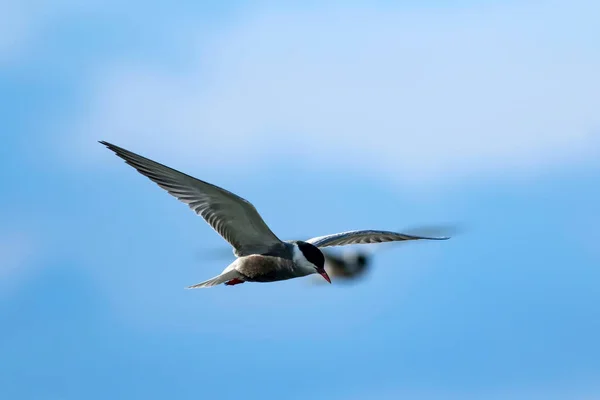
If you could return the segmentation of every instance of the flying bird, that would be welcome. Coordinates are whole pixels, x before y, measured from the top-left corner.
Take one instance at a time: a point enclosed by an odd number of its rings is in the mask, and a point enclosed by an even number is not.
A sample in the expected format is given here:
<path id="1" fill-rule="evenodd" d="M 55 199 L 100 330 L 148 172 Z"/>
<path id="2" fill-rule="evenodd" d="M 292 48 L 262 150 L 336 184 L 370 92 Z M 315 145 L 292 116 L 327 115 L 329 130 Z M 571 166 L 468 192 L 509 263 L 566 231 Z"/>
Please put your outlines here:
<path id="1" fill-rule="evenodd" d="M 304 241 L 282 241 L 272 232 L 253 205 L 246 200 L 224 189 L 193 177 L 107 142 L 99 141 L 131 166 L 172 195 L 187 205 L 231 245 L 236 259 L 218 275 L 205 281 L 188 287 L 189 289 L 210 287 L 222 284 L 230 286 L 250 282 L 271 282 L 301 277 L 317 273 L 331 284 L 331 280 L 325 269 L 325 258 L 320 249 L 324 247 L 423 239 L 436 240 L 445 240 L 449 237 L 425 237 L 380 230 L 362 230 L 350 231 L 317 237 Z"/>
<path id="2" fill-rule="evenodd" d="M 362 251 L 348 251 L 350 252 L 345 252 L 340 255 L 334 254 L 330 252 L 324 253 L 325 257 L 325 270 L 333 277 L 349 280 L 358 278 L 364 274 L 371 264 L 372 259 L 369 253 Z"/>
<path id="3" fill-rule="evenodd" d="M 324 256 L 325 260 L 324 268 L 330 278 L 340 278 L 344 280 L 350 280 L 358 278 L 365 273 L 372 262 L 372 254 L 365 251 L 350 250 L 339 255 L 324 249 L 322 252 Z M 202 252 L 202 257 L 205 258 L 212 253 L 212 257 L 221 258 L 229 257 L 231 253 L 229 249 L 218 249 L 208 252 Z"/>
<path id="4" fill-rule="evenodd" d="M 330 276 L 347 282 L 356 280 L 364 276 L 373 264 L 373 259 L 374 253 L 372 246 L 368 251 L 365 249 L 348 249 L 340 254 L 336 254 L 330 251 L 324 251 L 325 261 L 325 270 Z M 427 238 L 435 236 L 440 236 L 441 231 L 445 233 L 444 237 L 449 237 L 449 232 L 456 234 L 457 230 L 457 226 L 431 226 L 414 228 L 404 231 L 405 233 L 409 232 L 414 238 Z"/>
<path id="5" fill-rule="evenodd" d="M 373 247 L 368 249 L 347 249 L 339 254 L 328 249 L 322 251 L 325 258 L 325 263 L 324 268 L 330 278 L 337 278 L 341 282 L 348 282 L 355 281 L 363 277 L 372 267 L 373 263 L 374 251 Z M 423 237 L 440 236 L 441 230 L 447 234 L 443 236 L 448 236 L 449 231 L 456 232 L 456 227 L 445 226 L 443 227 L 438 226 L 434 227 L 419 227 L 418 229 L 404 230 L 415 237 Z M 231 255 L 230 250 L 224 248 L 220 248 L 206 253 L 205 251 L 203 257 L 211 253 L 213 257 L 223 258 L 227 255 Z M 321 283 L 324 281 L 319 281 L 315 278 L 314 283 Z M 382 250 L 381 246 L 378 250 Z"/>

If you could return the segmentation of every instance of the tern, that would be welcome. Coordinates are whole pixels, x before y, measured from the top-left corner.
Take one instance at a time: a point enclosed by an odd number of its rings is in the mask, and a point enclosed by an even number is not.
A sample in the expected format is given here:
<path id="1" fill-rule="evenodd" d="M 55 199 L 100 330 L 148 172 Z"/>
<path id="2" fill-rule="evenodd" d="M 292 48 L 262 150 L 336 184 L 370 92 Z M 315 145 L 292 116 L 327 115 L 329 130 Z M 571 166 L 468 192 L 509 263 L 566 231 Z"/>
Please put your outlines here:
<path id="1" fill-rule="evenodd" d="M 282 241 L 272 232 L 253 205 L 248 201 L 222 188 L 195 178 L 105 141 L 99 141 L 132 167 L 191 208 L 195 213 L 203 218 L 216 232 L 232 246 L 236 259 L 218 275 L 205 281 L 188 287 L 188 289 L 213 287 L 222 283 L 229 286 L 249 282 L 272 282 L 301 277 L 317 273 L 330 283 L 332 282 L 325 269 L 325 257 L 319 248 L 355 244 L 364 244 L 423 239 L 434 240 L 445 240 L 450 237 L 426 237 L 379 230 L 355 230 L 317 237 L 304 241 Z"/>
<path id="2" fill-rule="evenodd" d="M 374 250 L 371 248 L 362 250 L 352 249 L 348 249 L 340 254 L 336 254 L 329 251 L 324 251 L 325 261 L 325 269 L 330 277 L 337 278 L 344 281 L 353 281 L 364 276 L 373 265 Z M 416 239 L 429 238 L 433 236 L 438 236 L 443 231 L 447 234 L 443 237 L 449 237 L 449 232 L 453 232 L 452 237 L 458 231 L 456 226 L 445 225 L 447 226 L 432 226 L 413 228 L 410 230 L 404 230 L 404 233 L 410 232 L 411 236 Z M 382 251 L 382 248 L 377 249 Z"/>

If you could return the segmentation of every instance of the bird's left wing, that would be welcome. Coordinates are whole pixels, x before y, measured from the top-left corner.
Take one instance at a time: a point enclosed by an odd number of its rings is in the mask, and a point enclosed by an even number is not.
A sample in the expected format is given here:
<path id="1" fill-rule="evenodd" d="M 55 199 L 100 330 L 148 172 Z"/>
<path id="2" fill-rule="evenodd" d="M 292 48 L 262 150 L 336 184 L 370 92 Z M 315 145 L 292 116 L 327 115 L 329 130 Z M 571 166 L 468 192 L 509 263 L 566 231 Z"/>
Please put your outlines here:
<path id="1" fill-rule="evenodd" d="M 321 247 L 337 246 L 357 244 L 366 244 L 413 240 L 446 240 L 450 238 L 446 236 L 438 237 L 419 236 L 388 231 L 372 230 L 355 230 L 317 237 L 307 240 L 307 242 L 317 247 L 323 248 Z"/>

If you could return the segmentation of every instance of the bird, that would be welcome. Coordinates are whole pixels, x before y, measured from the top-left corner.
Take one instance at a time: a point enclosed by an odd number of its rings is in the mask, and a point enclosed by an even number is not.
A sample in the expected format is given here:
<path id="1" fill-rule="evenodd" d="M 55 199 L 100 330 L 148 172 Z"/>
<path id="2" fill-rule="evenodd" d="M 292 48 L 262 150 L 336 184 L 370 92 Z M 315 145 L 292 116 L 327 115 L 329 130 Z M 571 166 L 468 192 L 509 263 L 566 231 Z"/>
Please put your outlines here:
<path id="1" fill-rule="evenodd" d="M 322 251 L 325 258 L 325 263 L 324 268 L 329 276 L 345 283 L 354 282 L 364 277 L 367 272 L 372 268 L 374 252 L 361 250 L 349 249 L 349 251 L 345 251 L 340 254 L 327 250 Z M 211 252 L 213 256 L 223 259 L 225 255 L 231 254 L 228 249 L 218 249 L 218 252 Z M 316 278 L 310 282 L 317 284 L 324 283 Z M 206 253 L 202 256 L 206 258 Z M 226 254 L 224 250 L 227 250 Z"/>
<path id="2" fill-rule="evenodd" d="M 349 249 L 340 254 L 336 254 L 330 251 L 324 251 L 325 261 L 325 269 L 331 277 L 334 277 L 346 282 L 353 281 L 363 277 L 372 266 L 373 262 L 374 251 L 368 251 L 364 249 L 359 250 L 355 249 Z M 451 231 L 453 236 L 457 233 L 457 228 L 455 225 L 437 226 L 432 226 L 413 228 L 409 230 L 404 230 L 404 233 L 410 232 L 413 237 L 418 238 L 433 236 L 434 231 L 438 235 L 443 231 L 448 237 Z"/>
<path id="3" fill-rule="evenodd" d="M 322 250 L 325 260 L 324 268 L 329 277 L 338 277 L 344 280 L 352 280 L 360 277 L 366 272 L 372 261 L 372 255 L 365 251 L 350 250 L 339 255 L 330 251 Z M 207 255 L 221 259 L 232 254 L 228 249 L 219 249 L 201 253 L 203 258 L 206 259 Z"/>
<path id="4" fill-rule="evenodd" d="M 368 252 L 366 249 L 348 249 L 340 254 L 327 249 L 322 250 L 325 260 L 325 270 L 330 277 L 336 278 L 341 282 L 351 282 L 356 281 L 364 277 L 367 272 L 372 268 L 374 253 L 375 253 L 371 247 Z M 427 231 L 431 236 L 434 232 L 439 235 L 442 230 L 447 234 L 451 231 L 456 232 L 456 226 L 431 226 L 427 227 L 412 228 L 410 231 L 413 236 L 420 237 L 427 236 Z M 202 253 L 204 258 L 210 253 L 213 257 L 223 258 L 227 255 L 232 254 L 225 247 Z M 311 282 L 316 283 L 324 283 L 316 278 Z M 382 250 L 381 246 L 378 250 Z M 405 230 L 405 233 L 410 230 Z"/>
<path id="5" fill-rule="evenodd" d="M 248 282 L 273 282 L 302 277 L 313 274 L 319 274 L 330 284 L 331 280 L 325 269 L 325 258 L 320 248 L 354 244 L 363 244 L 422 239 L 437 240 L 446 240 L 450 237 L 421 237 L 388 231 L 378 230 L 355 230 L 316 237 L 304 241 L 300 240 L 281 241 L 271 230 L 253 205 L 247 200 L 220 187 L 193 177 L 108 142 L 98 141 L 127 163 L 173 196 L 189 206 L 196 214 L 200 216 L 226 241 L 231 245 L 236 259 L 217 276 L 186 288 L 188 289 L 205 288 L 221 285 L 232 286 Z"/>
<path id="6" fill-rule="evenodd" d="M 325 269 L 330 276 L 347 280 L 352 280 L 361 277 L 368 270 L 372 260 L 371 255 L 363 251 L 349 251 L 338 255 L 331 252 L 324 252 L 325 260 Z"/>

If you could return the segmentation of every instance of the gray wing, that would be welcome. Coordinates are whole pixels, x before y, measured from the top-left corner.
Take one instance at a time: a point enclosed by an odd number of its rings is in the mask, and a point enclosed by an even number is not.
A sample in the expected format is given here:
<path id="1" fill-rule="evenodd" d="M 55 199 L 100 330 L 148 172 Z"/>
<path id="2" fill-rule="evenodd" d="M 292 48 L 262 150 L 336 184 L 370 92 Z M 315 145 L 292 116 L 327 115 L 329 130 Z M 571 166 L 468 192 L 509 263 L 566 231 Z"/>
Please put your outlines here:
<path id="1" fill-rule="evenodd" d="M 324 247 L 357 244 L 367 244 L 399 241 L 416 240 L 446 240 L 450 237 L 433 237 L 421 236 L 399 233 L 389 231 L 371 230 L 356 230 L 318 237 L 307 240 L 307 242 L 317 247 Z"/>
<path id="2" fill-rule="evenodd" d="M 114 152 L 128 164 L 166 190 L 172 195 L 186 204 L 197 214 L 203 217 L 210 226 L 234 247 L 234 253 L 238 256 L 242 256 L 267 252 L 283 244 L 270 229 L 250 202 L 228 191 L 175 170 L 107 142 L 99 142 Z"/>

